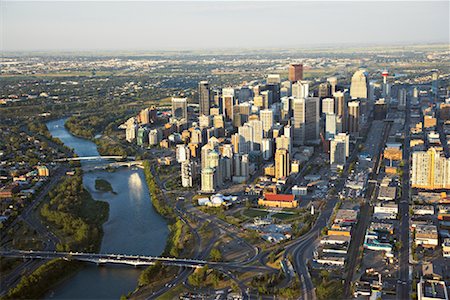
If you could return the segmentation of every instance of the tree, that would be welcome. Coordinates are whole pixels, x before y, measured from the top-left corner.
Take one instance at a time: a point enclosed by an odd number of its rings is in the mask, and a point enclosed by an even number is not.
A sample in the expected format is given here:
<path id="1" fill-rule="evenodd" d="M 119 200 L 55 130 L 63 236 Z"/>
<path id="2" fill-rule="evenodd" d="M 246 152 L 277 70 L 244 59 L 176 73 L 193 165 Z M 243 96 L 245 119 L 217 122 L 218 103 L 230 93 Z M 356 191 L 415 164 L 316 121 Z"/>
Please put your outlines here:
<path id="1" fill-rule="evenodd" d="M 218 262 L 216 261 L 221 261 L 222 259 L 222 255 L 219 249 L 215 248 L 213 248 L 210 252 L 210 257 L 212 260 L 213 261 Z"/>

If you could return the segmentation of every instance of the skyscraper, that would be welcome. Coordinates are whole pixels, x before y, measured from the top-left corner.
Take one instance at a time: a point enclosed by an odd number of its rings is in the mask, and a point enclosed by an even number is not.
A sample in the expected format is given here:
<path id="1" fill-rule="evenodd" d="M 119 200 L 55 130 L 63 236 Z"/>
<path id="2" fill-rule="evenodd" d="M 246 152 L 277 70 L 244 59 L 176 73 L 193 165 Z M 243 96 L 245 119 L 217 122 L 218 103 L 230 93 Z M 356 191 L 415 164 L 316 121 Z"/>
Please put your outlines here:
<path id="1" fill-rule="evenodd" d="M 279 84 L 281 83 L 281 79 L 279 74 L 269 74 L 267 77 L 266 83 L 267 81 L 268 85 L 270 83 L 275 84 Z"/>
<path id="2" fill-rule="evenodd" d="M 326 98 L 322 100 L 322 113 L 325 114 L 334 114 L 335 112 L 335 102 L 333 98 Z"/>
<path id="3" fill-rule="evenodd" d="M 309 96 L 309 82 L 307 81 L 299 81 L 292 84 L 292 96 L 296 98 L 305 98 Z"/>
<path id="4" fill-rule="evenodd" d="M 239 140 L 239 153 L 248 153 L 253 150 L 253 128 L 249 123 L 245 123 L 244 125 L 238 128 Z"/>
<path id="5" fill-rule="evenodd" d="M 333 96 L 335 100 L 335 111 L 336 115 L 340 118 L 343 126 L 342 131 L 346 131 L 346 123 L 347 107 L 346 102 L 345 95 L 343 92 L 339 91 L 334 93 Z"/>
<path id="6" fill-rule="evenodd" d="M 289 81 L 293 82 L 297 82 L 298 81 L 303 80 L 303 65 L 301 64 L 291 64 L 289 67 L 289 73 L 288 77 Z"/>
<path id="7" fill-rule="evenodd" d="M 254 151 L 260 151 L 261 149 L 262 142 L 263 136 L 263 122 L 260 120 L 256 119 L 252 119 L 248 122 L 253 129 L 253 143 Z"/>
<path id="8" fill-rule="evenodd" d="M 333 95 L 336 91 L 337 81 L 337 77 L 331 77 L 327 78 L 328 83 L 329 81 L 330 87 L 330 95 Z"/>
<path id="9" fill-rule="evenodd" d="M 233 114 L 234 100 L 234 96 L 230 95 L 224 95 L 222 96 L 223 106 L 222 104 L 223 110 L 223 115 L 225 116 L 226 120 L 230 120 L 229 121 L 233 120 Z"/>
<path id="10" fill-rule="evenodd" d="M 213 168 L 208 167 L 201 170 L 201 191 L 207 193 L 214 193 L 215 189 L 215 172 Z"/>
<path id="11" fill-rule="evenodd" d="M 330 165 L 335 165 L 340 167 L 344 166 L 346 162 L 346 158 L 345 151 L 346 151 L 345 142 L 341 140 L 337 139 L 332 139 L 330 143 Z"/>
<path id="12" fill-rule="evenodd" d="M 274 121 L 273 123 L 273 119 L 274 117 L 273 114 L 273 110 L 269 109 L 265 109 L 260 111 L 260 118 L 262 122 L 264 135 L 266 137 L 268 137 L 268 134 L 271 129 L 272 129 Z"/>
<path id="13" fill-rule="evenodd" d="M 287 149 L 277 149 L 275 155 L 275 178 L 278 179 L 284 178 L 289 176 L 290 172 L 290 161 L 289 154 Z"/>
<path id="14" fill-rule="evenodd" d="M 337 133 L 337 116 L 333 113 L 326 113 L 325 116 L 325 139 L 329 140 L 334 138 L 334 137 Z"/>
<path id="15" fill-rule="evenodd" d="M 316 142 L 319 138 L 319 123 L 320 119 L 319 106 L 319 97 L 312 97 L 306 98 L 294 99 L 293 104 L 293 119 L 294 141 L 294 145 L 303 145 L 307 142 Z"/>
<path id="16" fill-rule="evenodd" d="M 318 97 L 322 98 L 329 97 L 331 95 L 330 92 L 330 84 L 328 82 L 324 82 L 319 85 L 318 92 Z"/>
<path id="17" fill-rule="evenodd" d="M 347 127 L 349 133 L 355 133 L 359 132 L 360 112 L 360 101 L 350 101 L 352 102 L 348 102 L 348 123 Z"/>
<path id="18" fill-rule="evenodd" d="M 398 90 L 398 109 L 400 110 L 404 110 L 406 107 L 407 96 L 407 92 L 405 88 L 402 88 Z"/>
<path id="19" fill-rule="evenodd" d="M 209 115 L 210 113 L 210 90 L 208 81 L 200 81 L 198 85 L 199 108 L 199 111 L 200 115 Z"/>
<path id="20" fill-rule="evenodd" d="M 179 121 L 183 120 L 186 122 L 188 121 L 187 104 L 187 98 L 180 98 L 172 97 L 172 118 L 177 120 Z"/>
<path id="21" fill-rule="evenodd" d="M 362 69 L 357 70 L 352 77 L 351 81 L 350 94 L 352 98 L 358 98 L 367 99 L 368 97 L 368 87 L 369 83 L 366 70 Z"/>

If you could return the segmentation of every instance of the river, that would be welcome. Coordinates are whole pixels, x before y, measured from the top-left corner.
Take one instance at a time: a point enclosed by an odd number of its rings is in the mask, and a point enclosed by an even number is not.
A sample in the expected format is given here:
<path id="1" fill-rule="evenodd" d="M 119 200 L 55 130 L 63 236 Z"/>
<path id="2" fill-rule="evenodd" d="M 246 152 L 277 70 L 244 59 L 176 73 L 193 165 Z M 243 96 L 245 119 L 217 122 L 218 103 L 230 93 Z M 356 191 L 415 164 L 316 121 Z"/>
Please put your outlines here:
<path id="1" fill-rule="evenodd" d="M 168 234 L 167 223 L 153 208 L 145 180 L 145 175 L 141 169 L 121 168 L 114 172 L 98 171 L 84 173 L 83 178 L 84 187 L 89 191 L 94 199 L 108 201 L 110 209 L 108 221 L 103 224 L 104 234 L 101 245 L 100 253 L 107 253 L 141 255 L 151 255 L 158 256 L 163 252 Z M 118 299 L 122 295 L 126 295 L 136 287 L 138 277 L 142 269 L 138 269 L 128 266 L 98 266 L 86 264 L 84 268 L 75 275 L 65 281 L 48 293 L 46 299 Z M 46 124 L 52 136 L 59 138 L 65 145 L 73 149 L 78 156 L 99 156 L 95 143 L 72 135 L 68 131 L 64 126 L 66 119 L 59 119 Z M 95 188 L 95 182 L 97 178 L 105 179 L 111 184 L 115 194 L 98 192 Z M 89 164 L 85 162 L 81 164 Z"/>

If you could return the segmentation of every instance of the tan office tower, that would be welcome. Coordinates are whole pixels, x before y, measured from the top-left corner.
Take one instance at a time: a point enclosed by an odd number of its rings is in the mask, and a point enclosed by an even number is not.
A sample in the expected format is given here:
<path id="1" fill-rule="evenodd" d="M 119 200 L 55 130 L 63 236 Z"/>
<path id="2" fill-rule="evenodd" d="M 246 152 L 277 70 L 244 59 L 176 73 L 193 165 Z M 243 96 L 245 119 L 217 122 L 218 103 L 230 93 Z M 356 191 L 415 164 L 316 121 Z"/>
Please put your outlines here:
<path id="1" fill-rule="evenodd" d="M 322 100 L 322 114 L 334 114 L 335 112 L 335 108 L 334 99 L 332 98 L 326 98 Z"/>
<path id="2" fill-rule="evenodd" d="M 183 120 L 187 122 L 188 121 L 187 104 L 187 98 L 178 98 L 172 97 L 172 118 L 173 118 L 177 120 Z"/>
<path id="3" fill-rule="evenodd" d="M 273 123 L 274 116 L 273 115 L 273 110 L 269 109 L 265 109 L 260 111 L 260 118 L 262 122 L 263 130 L 265 138 L 266 137 L 268 137 L 269 131 L 272 129 L 274 121 Z"/>
<path id="4" fill-rule="evenodd" d="M 199 114 L 202 115 L 209 115 L 210 113 L 210 90 L 208 81 L 200 81 L 198 85 L 199 108 Z"/>
<path id="5" fill-rule="evenodd" d="M 289 176 L 290 172 L 290 162 L 289 153 L 287 149 L 277 149 L 275 155 L 275 178 L 278 179 L 284 178 Z"/>
<path id="6" fill-rule="evenodd" d="M 281 78 L 279 74 L 269 74 L 266 81 L 268 84 L 272 83 L 276 84 L 280 84 L 281 82 Z"/>
<path id="7" fill-rule="evenodd" d="M 256 151 L 260 151 L 263 137 L 263 124 L 261 120 L 255 119 L 250 119 L 249 122 L 248 122 L 253 129 L 253 138 L 252 138 L 254 150 Z"/>
<path id="8" fill-rule="evenodd" d="M 348 123 L 347 127 L 349 133 L 355 133 L 359 132 L 360 112 L 360 101 L 352 101 L 348 103 Z"/>
<path id="9" fill-rule="evenodd" d="M 329 97 L 331 95 L 330 92 L 330 84 L 328 82 L 324 82 L 319 85 L 318 91 L 318 95 L 321 99 L 324 98 Z"/>
<path id="10" fill-rule="evenodd" d="M 289 153 L 292 153 L 292 145 L 291 138 L 287 136 L 283 135 L 281 135 L 275 139 L 276 145 L 276 149 L 287 149 Z"/>
<path id="11" fill-rule="evenodd" d="M 139 115 L 138 116 L 138 120 L 140 124 L 146 124 L 150 123 L 150 119 L 149 108 L 147 108 L 145 109 L 140 111 Z"/>
<path id="12" fill-rule="evenodd" d="M 412 160 L 411 183 L 413 188 L 418 188 L 430 190 L 439 189 L 450 189 L 450 158 L 445 157 L 442 152 L 433 147 L 432 147 L 426 151 L 415 151 L 412 155 Z"/>
<path id="13" fill-rule="evenodd" d="M 296 98 L 307 98 L 309 95 L 309 82 L 307 81 L 299 81 L 292 84 L 292 96 Z"/>
<path id="14" fill-rule="evenodd" d="M 352 98 L 356 98 L 367 99 L 368 97 L 368 90 L 369 84 L 366 70 L 362 69 L 361 69 L 357 71 L 356 71 L 352 77 L 351 81 L 350 94 Z"/>
<path id="15" fill-rule="evenodd" d="M 239 153 L 240 136 L 238 133 L 236 133 L 231 136 L 231 141 L 233 148 L 233 152 L 235 153 Z"/>
<path id="16" fill-rule="evenodd" d="M 288 77 L 289 81 L 293 82 L 297 82 L 298 81 L 303 80 L 303 65 L 301 64 L 291 64 L 289 67 L 289 73 Z"/>
<path id="17" fill-rule="evenodd" d="M 335 112 L 337 116 L 341 118 L 341 122 L 343 125 L 342 131 L 346 131 L 346 114 L 347 108 L 346 106 L 345 95 L 343 92 L 339 91 L 333 94 L 333 96 L 335 100 Z"/>
<path id="18" fill-rule="evenodd" d="M 328 80 L 326 81 L 328 81 L 330 85 L 330 90 L 332 96 L 336 91 L 337 81 L 337 77 L 330 77 L 326 79 Z"/>
<path id="19" fill-rule="evenodd" d="M 225 116 L 226 120 L 230 120 L 229 121 L 233 120 L 233 114 L 234 100 L 234 96 L 228 95 L 224 95 L 222 96 L 223 104 L 223 115 Z"/>

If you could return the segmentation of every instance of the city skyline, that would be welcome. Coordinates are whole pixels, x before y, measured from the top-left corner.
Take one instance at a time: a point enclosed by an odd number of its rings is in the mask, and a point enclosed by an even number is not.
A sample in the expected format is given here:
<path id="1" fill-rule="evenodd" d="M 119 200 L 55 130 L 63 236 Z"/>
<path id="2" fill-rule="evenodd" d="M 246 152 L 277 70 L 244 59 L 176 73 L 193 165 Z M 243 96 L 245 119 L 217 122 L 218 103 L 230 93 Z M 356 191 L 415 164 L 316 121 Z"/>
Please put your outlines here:
<path id="1" fill-rule="evenodd" d="M 197 50 L 243 48 L 293 48 L 325 46 L 366 45 L 430 43 L 449 43 L 449 2 L 443 1 L 349 2 L 345 1 L 293 2 L 194 2 L 190 1 L 176 2 L 106 2 L 96 2 L 80 1 L 74 2 L 12 1 L 2 1 L 1 6 L 2 25 L 0 47 L 4 51 L 81 51 L 118 50 L 131 51 L 154 50 Z M 419 19 L 421 26 L 416 26 Z"/>

